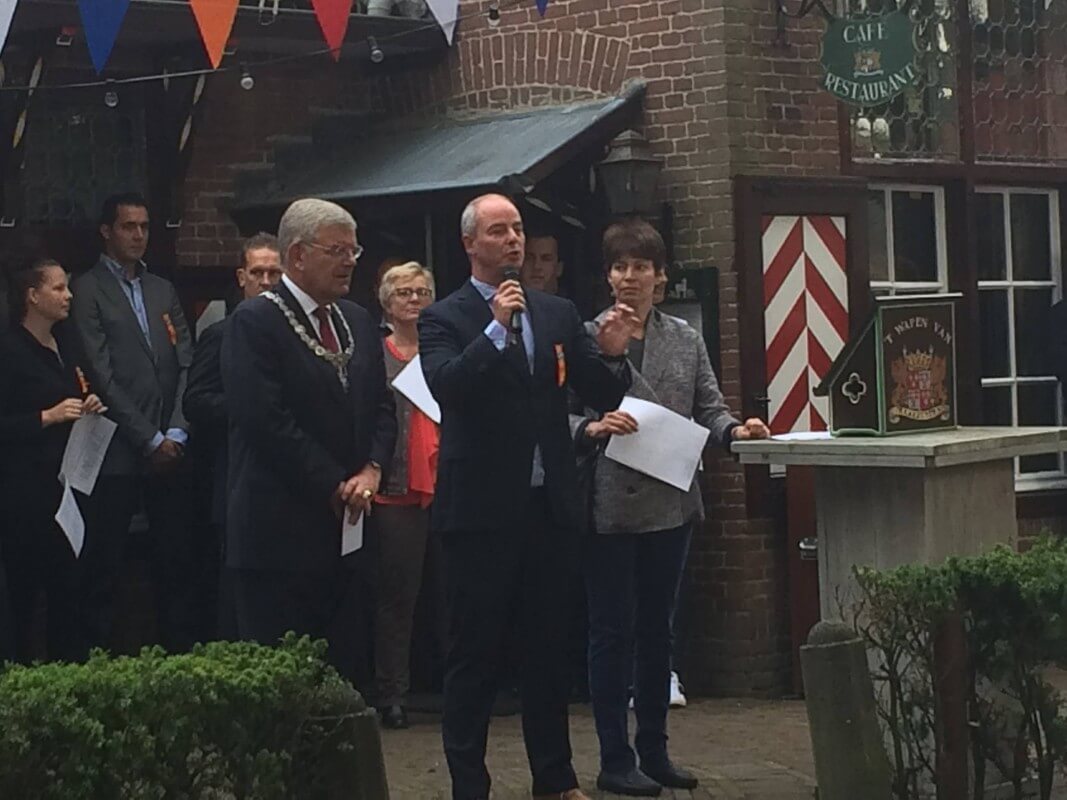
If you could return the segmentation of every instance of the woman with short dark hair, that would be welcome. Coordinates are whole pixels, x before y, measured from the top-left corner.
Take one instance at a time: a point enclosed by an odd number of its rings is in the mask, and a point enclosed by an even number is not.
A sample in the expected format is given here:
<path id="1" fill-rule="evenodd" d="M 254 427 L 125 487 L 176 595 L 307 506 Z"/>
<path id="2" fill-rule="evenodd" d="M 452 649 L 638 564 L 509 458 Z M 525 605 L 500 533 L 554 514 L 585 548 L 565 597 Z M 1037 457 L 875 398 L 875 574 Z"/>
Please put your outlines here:
<path id="1" fill-rule="evenodd" d="M 589 660 L 590 690 L 601 753 L 599 789 L 630 796 L 657 796 L 663 788 L 693 789 L 698 780 L 686 770 L 674 765 L 668 757 L 666 723 L 669 699 L 672 641 L 671 622 L 694 522 L 703 517 L 702 499 L 695 480 L 686 492 L 602 456 L 602 447 L 609 437 L 636 433 L 637 421 L 624 411 L 611 411 L 600 417 L 587 408 L 582 416 L 571 417 L 579 453 L 593 454 L 593 530 L 587 538 L 584 565 L 589 611 Z M 731 440 L 767 437 L 768 430 L 760 419 L 736 420 L 723 399 L 702 336 L 684 321 L 654 309 L 655 291 L 666 269 L 666 250 L 660 234 L 644 220 L 630 220 L 610 226 L 602 237 L 606 276 L 617 301 L 633 308 L 644 324 L 627 351 L 634 382 L 627 395 L 663 406 L 710 429 L 710 440 L 728 448 Z M 629 742 L 627 708 L 632 680 L 637 724 L 636 755 Z M 588 324 L 594 333 L 599 320 Z"/>
<path id="2" fill-rule="evenodd" d="M 86 655 L 85 639 L 79 621 L 77 560 L 70 544 L 54 519 L 63 495 L 58 473 L 72 424 L 83 415 L 107 410 L 89 388 L 72 343 L 56 338 L 52 328 L 69 315 L 71 298 L 67 273 L 57 261 L 42 259 L 16 269 L 8 278 L 12 328 L 0 343 L 0 443 L 4 454 L 0 462 L 0 509 L 5 521 L 2 543 L 14 620 L 16 658 L 25 663 L 37 657 L 32 626 L 40 594 L 46 601 L 46 658 L 78 661 Z"/>

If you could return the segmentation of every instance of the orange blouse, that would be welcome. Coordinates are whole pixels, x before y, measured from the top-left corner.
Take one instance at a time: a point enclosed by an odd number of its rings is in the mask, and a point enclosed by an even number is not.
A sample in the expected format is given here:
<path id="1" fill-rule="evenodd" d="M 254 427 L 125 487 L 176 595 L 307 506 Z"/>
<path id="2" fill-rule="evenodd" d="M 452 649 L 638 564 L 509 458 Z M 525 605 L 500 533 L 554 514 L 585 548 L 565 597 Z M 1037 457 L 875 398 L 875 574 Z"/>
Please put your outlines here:
<path id="1" fill-rule="evenodd" d="M 436 478 L 439 448 L 439 430 L 437 425 L 417 407 L 413 407 L 409 424 L 408 455 L 408 491 L 402 495 L 377 495 L 374 502 L 385 505 L 418 505 L 425 509 L 432 503 Z M 401 361 L 408 361 L 390 340 L 386 339 L 385 344 L 392 355 Z"/>

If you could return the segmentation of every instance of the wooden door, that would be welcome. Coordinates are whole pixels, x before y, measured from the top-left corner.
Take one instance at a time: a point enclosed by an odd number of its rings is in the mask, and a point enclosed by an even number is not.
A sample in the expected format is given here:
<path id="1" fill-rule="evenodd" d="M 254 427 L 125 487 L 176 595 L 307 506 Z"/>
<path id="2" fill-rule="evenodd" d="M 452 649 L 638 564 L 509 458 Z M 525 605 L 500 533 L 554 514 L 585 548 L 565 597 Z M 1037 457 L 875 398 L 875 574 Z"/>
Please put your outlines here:
<path id="1" fill-rule="evenodd" d="M 808 180 L 740 177 L 735 184 L 735 204 L 738 239 L 738 268 L 741 274 L 741 349 L 745 410 L 767 419 L 773 434 L 826 430 L 829 419 L 825 398 L 814 397 L 813 391 L 864 316 L 869 304 L 865 181 L 852 179 Z M 819 616 L 816 522 L 812 473 L 808 467 L 776 472 L 750 467 L 747 478 L 757 495 L 784 497 L 789 623 L 793 656 L 793 685 L 798 693 L 802 691 L 798 651 Z"/>

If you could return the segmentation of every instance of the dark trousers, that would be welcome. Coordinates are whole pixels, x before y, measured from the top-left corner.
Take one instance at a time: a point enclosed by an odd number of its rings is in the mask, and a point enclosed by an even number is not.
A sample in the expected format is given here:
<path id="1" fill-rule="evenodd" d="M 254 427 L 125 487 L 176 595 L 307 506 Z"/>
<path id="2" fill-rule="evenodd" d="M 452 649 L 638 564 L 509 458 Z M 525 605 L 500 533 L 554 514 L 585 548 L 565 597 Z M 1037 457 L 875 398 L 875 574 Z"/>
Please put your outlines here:
<path id="1" fill-rule="evenodd" d="M 54 520 L 62 495 L 62 489 L 55 476 L 58 469 L 38 470 L 28 467 L 22 474 L 4 477 L 3 513 L 7 519 L 3 533 L 3 551 L 14 630 L 15 658 L 24 664 L 43 657 L 49 660 L 76 661 L 84 659 L 88 652 L 78 595 L 79 565 L 69 541 Z M 39 639 L 34 626 L 42 597 L 45 604 L 45 654 L 39 653 Z"/>
<path id="2" fill-rule="evenodd" d="M 454 800 L 470 800 L 489 797 L 491 780 L 484 763 L 490 715 L 512 626 L 516 626 L 521 650 L 520 675 L 524 740 L 532 774 L 534 794 L 560 793 L 579 785 L 571 763 L 567 703 L 569 676 L 567 657 L 567 622 L 578 579 L 579 538 L 575 532 L 560 527 L 551 519 L 545 492 L 532 489 L 528 507 L 515 509 L 515 525 L 505 529 L 474 532 L 451 532 L 444 534 L 445 572 L 449 603 L 449 647 L 446 664 L 442 728 L 444 748 L 452 779 Z"/>
<path id="3" fill-rule="evenodd" d="M 633 677 L 635 714 L 637 722 L 636 749 L 642 763 L 661 763 L 667 759 L 667 722 L 672 646 L 671 621 L 691 536 L 691 524 L 670 530 L 635 534 L 593 534 L 586 538 L 584 565 L 590 624 L 589 659 L 590 692 L 601 753 L 601 769 L 609 773 L 624 773 L 636 764 L 635 754 L 629 743 L 627 708 L 630 682 Z"/>
<path id="4" fill-rule="evenodd" d="M 433 608 L 443 608 L 443 587 L 437 583 L 441 577 L 440 537 L 429 534 L 429 510 L 415 505 L 376 504 L 370 524 L 374 532 L 377 554 L 377 590 L 375 624 L 375 668 L 378 706 L 405 705 L 410 685 L 410 663 L 412 634 L 416 607 L 425 574 L 432 582 L 427 587 L 435 596 Z M 442 613 L 435 616 L 433 632 L 441 645 L 445 637 L 446 616 Z"/>
<path id="5" fill-rule="evenodd" d="M 294 571 L 228 568 L 235 606 L 238 638 L 275 646 L 289 631 L 328 641 L 327 660 L 362 692 L 369 683 L 369 665 L 366 659 L 367 632 L 359 606 L 360 583 L 354 564 L 362 554 L 357 554 L 337 563 L 336 568 L 319 571 Z"/>
<path id="6" fill-rule="evenodd" d="M 84 581 L 83 599 L 91 645 L 107 648 L 111 643 L 116 619 L 116 595 L 123 571 L 125 550 L 131 521 L 142 502 L 148 517 L 151 560 L 151 571 L 159 641 L 168 652 L 184 652 L 208 633 L 199 572 L 205 566 L 197 561 L 197 550 L 203 526 L 194 526 L 190 517 L 189 474 L 179 471 L 163 475 L 123 476 L 101 476 L 87 505 L 85 543 L 81 559 Z"/>

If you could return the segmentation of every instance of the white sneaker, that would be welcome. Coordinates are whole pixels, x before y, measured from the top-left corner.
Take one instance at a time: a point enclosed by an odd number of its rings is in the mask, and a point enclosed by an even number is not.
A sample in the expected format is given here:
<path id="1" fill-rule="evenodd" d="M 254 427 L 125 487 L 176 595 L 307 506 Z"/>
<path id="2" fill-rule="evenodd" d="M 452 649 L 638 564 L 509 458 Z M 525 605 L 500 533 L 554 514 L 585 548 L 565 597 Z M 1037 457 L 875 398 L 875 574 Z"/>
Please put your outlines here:
<path id="1" fill-rule="evenodd" d="M 681 684 L 678 676 L 676 672 L 672 671 L 670 683 L 670 697 L 669 704 L 671 708 L 683 708 L 687 706 L 687 699 L 684 693 L 684 688 Z"/>

